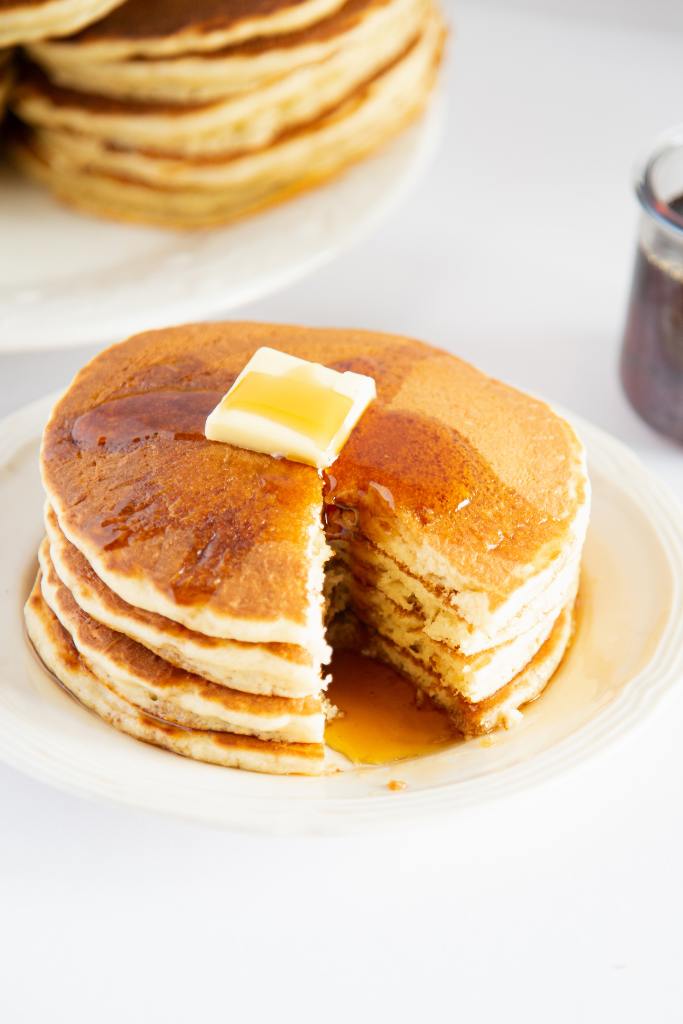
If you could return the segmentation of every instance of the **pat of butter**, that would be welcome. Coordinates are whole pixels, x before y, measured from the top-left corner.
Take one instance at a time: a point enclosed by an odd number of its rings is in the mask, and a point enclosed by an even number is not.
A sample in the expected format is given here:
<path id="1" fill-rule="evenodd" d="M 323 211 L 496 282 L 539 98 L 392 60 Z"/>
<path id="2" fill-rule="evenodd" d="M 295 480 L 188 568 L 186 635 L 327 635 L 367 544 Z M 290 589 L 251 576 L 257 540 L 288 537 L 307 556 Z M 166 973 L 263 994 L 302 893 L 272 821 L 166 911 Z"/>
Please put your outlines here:
<path id="1" fill-rule="evenodd" d="M 264 347 L 257 350 L 221 401 L 207 418 L 205 432 L 206 438 L 325 469 L 334 462 L 364 411 L 376 395 L 375 381 L 371 377 L 351 372 L 339 372 L 319 364 L 303 360 L 271 348 Z"/>

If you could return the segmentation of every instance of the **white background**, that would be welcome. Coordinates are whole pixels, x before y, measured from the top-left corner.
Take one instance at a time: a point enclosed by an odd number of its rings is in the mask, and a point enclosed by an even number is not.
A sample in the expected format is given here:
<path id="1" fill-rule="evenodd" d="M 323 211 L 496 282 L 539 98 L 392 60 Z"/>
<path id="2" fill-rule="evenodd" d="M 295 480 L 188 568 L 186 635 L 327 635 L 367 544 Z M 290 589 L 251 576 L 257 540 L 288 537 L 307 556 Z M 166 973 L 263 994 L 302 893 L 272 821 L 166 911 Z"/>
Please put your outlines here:
<path id="1" fill-rule="evenodd" d="M 226 833 L 65 796 L 0 767 L 0 1022 L 147 1022 L 264 1020 L 276 1014 L 281 1020 L 654 1021 L 683 1021 L 680 987 L 683 837 L 681 813 L 683 686 L 640 730 L 598 760 L 516 800 L 484 807 L 427 829 L 360 840 L 272 840 Z M 616 365 L 638 220 L 630 182 L 635 159 L 656 133 L 683 118 L 683 14 L 678 4 L 562 2 L 464 3 L 452 11 L 457 28 L 446 83 L 449 105 L 447 134 L 440 158 L 401 210 L 376 236 L 296 287 L 242 311 L 243 317 L 396 330 L 438 343 L 513 383 L 566 405 L 626 440 L 683 498 L 683 453 L 641 425 L 620 394 Z M 92 350 L 0 358 L 0 413 L 61 385 L 98 347 L 95 321 Z"/>

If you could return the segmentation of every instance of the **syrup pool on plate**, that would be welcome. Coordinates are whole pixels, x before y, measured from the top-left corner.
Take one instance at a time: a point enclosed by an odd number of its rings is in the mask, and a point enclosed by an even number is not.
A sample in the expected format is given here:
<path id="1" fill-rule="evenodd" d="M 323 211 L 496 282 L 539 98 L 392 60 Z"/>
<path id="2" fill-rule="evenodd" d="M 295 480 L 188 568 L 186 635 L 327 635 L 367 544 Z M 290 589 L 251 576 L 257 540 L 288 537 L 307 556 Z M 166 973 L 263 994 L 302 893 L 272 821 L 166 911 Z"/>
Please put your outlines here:
<path id="1" fill-rule="evenodd" d="M 345 756 L 355 764 L 379 765 L 433 753 L 461 739 L 447 713 L 427 698 L 419 697 L 414 686 L 388 665 L 354 652 L 342 650 L 335 652 L 331 665 L 332 681 L 327 693 L 329 699 L 340 711 L 326 726 L 325 739 L 327 745 Z"/>

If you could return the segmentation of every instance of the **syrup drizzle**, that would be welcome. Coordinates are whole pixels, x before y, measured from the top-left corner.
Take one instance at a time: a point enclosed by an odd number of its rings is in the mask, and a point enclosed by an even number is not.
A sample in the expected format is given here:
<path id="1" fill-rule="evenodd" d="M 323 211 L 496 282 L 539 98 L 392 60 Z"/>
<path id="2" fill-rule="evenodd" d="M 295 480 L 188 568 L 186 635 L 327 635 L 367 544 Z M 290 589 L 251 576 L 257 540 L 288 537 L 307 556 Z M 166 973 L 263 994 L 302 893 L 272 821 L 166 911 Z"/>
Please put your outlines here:
<path id="1" fill-rule="evenodd" d="M 204 425 L 209 413 L 222 396 L 216 391 L 203 391 L 165 390 L 127 395 L 104 402 L 83 414 L 75 420 L 71 431 L 73 440 L 80 450 L 115 452 L 145 443 L 182 441 L 205 442 Z"/>

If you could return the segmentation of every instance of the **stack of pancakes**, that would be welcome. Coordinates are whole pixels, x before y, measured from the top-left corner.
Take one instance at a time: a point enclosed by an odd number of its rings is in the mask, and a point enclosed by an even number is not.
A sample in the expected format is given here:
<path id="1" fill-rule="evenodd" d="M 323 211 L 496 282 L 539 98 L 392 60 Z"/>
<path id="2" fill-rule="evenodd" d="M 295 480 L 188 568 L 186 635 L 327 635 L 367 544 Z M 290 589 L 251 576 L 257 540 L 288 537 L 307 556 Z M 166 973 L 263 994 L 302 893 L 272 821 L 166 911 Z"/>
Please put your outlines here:
<path id="1" fill-rule="evenodd" d="M 107 14 L 123 0 L 0 0 L 0 122 L 3 119 L 13 81 L 13 47 L 75 32 Z"/>
<path id="2" fill-rule="evenodd" d="M 0 47 L 7 47 L 74 33 L 113 10 L 123 0 L 0 0 Z"/>
<path id="3" fill-rule="evenodd" d="M 48 184 L 63 199 L 89 211 L 123 219 L 183 227 L 211 226 L 247 214 L 328 179 L 390 139 L 422 110 L 435 79 L 445 32 L 433 0 L 184 0 L 168 3 L 128 0 L 107 17 L 70 38 L 43 42 L 30 47 L 31 60 L 16 91 L 12 107 L 25 126 L 15 141 L 15 158 L 27 171 Z"/>
<path id="4" fill-rule="evenodd" d="M 389 663 L 448 711 L 463 734 L 484 733 L 514 720 L 521 705 L 537 696 L 554 673 L 569 643 L 590 496 L 582 446 L 570 426 L 547 406 L 489 378 L 445 352 L 406 338 L 352 331 L 318 330 L 244 323 L 188 326 L 139 335 L 100 354 L 78 376 L 52 413 L 42 441 L 42 474 L 48 501 L 38 580 L 26 608 L 29 633 L 44 662 L 77 698 L 125 732 L 197 759 L 264 771 L 313 773 L 324 769 L 325 669 L 331 643 L 362 643 L 366 652 Z M 204 439 L 204 419 L 261 345 L 376 379 L 378 397 L 361 419 L 335 463 L 326 472 Z"/>

